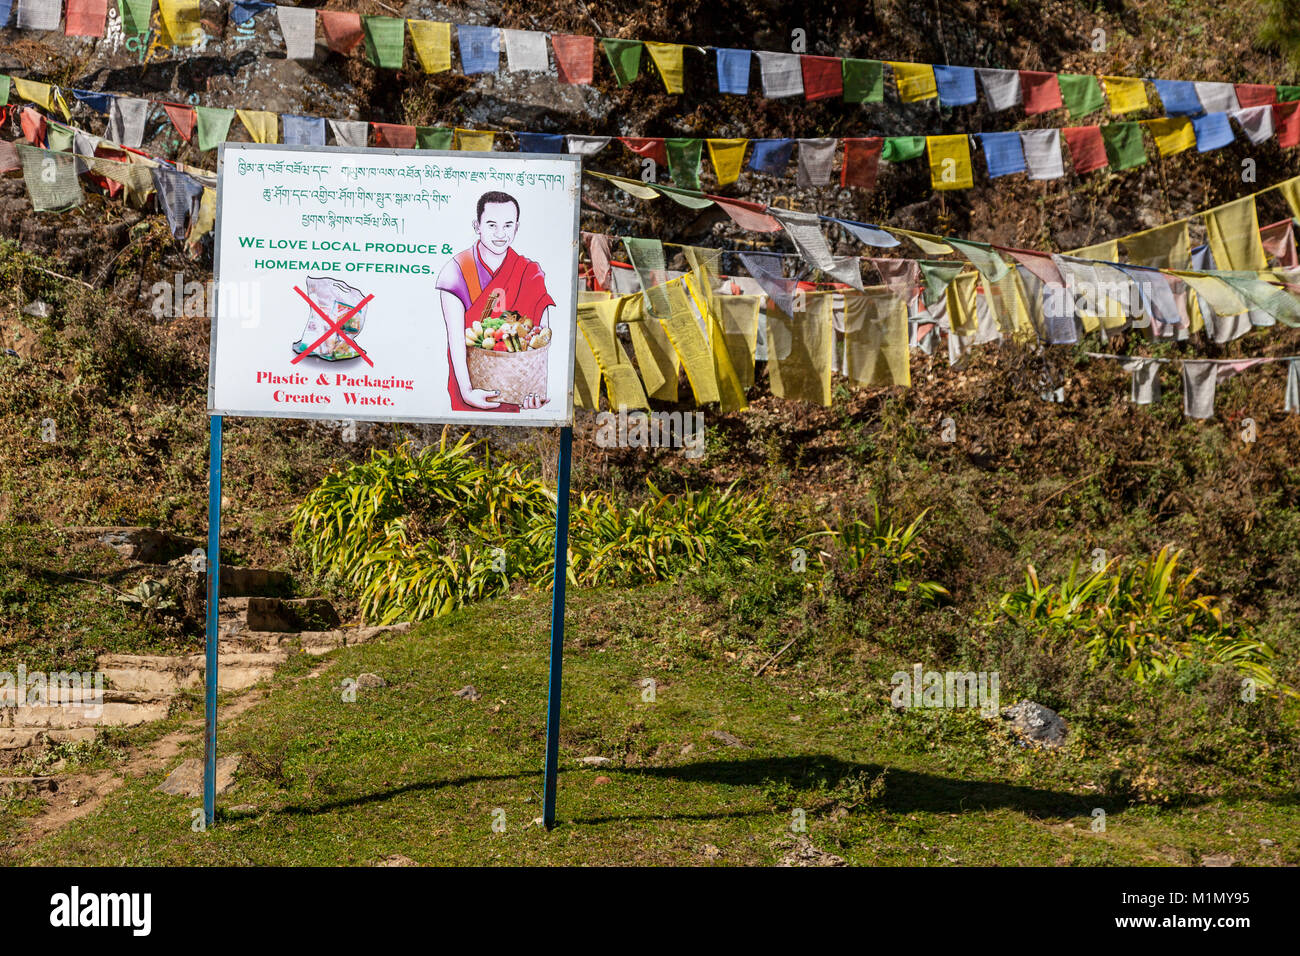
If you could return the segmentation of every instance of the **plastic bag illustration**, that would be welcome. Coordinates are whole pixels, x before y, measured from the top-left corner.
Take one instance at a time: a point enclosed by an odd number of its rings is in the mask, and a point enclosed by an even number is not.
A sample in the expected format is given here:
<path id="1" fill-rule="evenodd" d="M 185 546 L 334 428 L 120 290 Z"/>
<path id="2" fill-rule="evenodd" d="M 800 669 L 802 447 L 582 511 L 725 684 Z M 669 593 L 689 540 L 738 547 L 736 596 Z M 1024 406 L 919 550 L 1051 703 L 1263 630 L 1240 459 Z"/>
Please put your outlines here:
<path id="1" fill-rule="evenodd" d="M 293 346 L 294 353 L 302 353 L 324 335 L 329 326 L 322 317 L 321 313 L 335 321 L 355 308 L 365 297 L 364 293 L 342 281 L 328 277 L 308 277 L 306 281 L 306 293 L 320 311 L 308 307 L 307 323 L 299 339 Z M 336 331 L 314 348 L 310 354 L 328 361 L 341 361 L 358 357 L 360 353 L 341 335 Z M 349 316 L 340 329 L 355 341 L 364 327 L 368 303 Z"/>

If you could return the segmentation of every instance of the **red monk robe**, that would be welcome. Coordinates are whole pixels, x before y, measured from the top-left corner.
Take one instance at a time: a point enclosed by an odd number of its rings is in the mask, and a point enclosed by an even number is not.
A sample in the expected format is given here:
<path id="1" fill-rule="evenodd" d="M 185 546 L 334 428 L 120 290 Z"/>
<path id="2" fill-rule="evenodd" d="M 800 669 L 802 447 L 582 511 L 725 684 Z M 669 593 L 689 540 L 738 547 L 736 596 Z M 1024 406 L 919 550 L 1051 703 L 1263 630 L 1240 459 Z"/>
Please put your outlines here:
<path id="1" fill-rule="evenodd" d="M 464 328 L 469 329 L 473 323 L 483 317 L 485 306 L 499 290 L 505 297 L 497 303 L 497 311 L 512 310 L 538 323 L 547 308 L 555 304 L 546 289 L 544 273 L 536 262 L 518 254 L 509 247 L 499 268 L 494 274 L 489 270 L 479 253 L 479 243 L 475 242 L 473 246 L 453 256 L 456 270 L 444 270 L 437 283 L 437 289 L 455 294 L 465 307 Z M 465 348 L 463 336 L 459 343 L 449 343 L 448 358 L 449 376 L 448 389 L 452 409 L 464 411 L 487 411 L 518 412 L 521 406 L 505 403 L 491 409 L 480 409 L 465 402 L 457 383 L 450 351 L 451 347 Z"/>

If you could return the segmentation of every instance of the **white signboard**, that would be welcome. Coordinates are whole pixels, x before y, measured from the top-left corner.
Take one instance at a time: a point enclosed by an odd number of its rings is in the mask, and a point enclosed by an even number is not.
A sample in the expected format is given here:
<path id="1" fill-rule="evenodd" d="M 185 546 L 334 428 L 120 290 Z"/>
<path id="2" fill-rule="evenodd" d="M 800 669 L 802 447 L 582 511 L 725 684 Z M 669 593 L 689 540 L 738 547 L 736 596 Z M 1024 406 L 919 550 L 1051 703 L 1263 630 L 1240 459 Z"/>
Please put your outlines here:
<path id="1" fill-rule="evenodd" d="M 212 329 L 209 394 L 210 414 L 308 418 L 530 425 L 571 424 L 581 160 L 574 156 L 222 144 L 219 154 L 215 274 L 218 302 Z"/>

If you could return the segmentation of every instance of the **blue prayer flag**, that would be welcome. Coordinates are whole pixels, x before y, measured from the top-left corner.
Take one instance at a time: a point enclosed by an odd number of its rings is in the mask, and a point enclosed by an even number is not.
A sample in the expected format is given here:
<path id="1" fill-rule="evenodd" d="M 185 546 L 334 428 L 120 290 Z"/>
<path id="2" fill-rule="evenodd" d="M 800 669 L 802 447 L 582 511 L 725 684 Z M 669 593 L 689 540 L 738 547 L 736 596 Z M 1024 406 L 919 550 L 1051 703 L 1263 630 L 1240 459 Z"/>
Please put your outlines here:
<path id="1" fill-rule="evenodd" d="M 996 178 L 1014 173 L 1026 171 L 1027 166 L 1020 134 L 1016 132 L 978 133 L 984 152 L 990 178 Z"/>
<path id="2" fill-rule="evenodd" d="M 527 133 L 518 133 L 520 151 L 526 153 L 560 153 L 565 152 L 566 144 L 566 138 L 563 134 Z"/>
<path id="3" fill-rule="evenodd" d="M 940 105 L 946 107 L 973 104 L 977 99 L 975 70 L 969 67 L 936 65 L 933 67 Z"/>
<path id="4" fill-rule="evenodd" d="M 497 27 L 469 25 L 457 25 L 457 32 L 463 71 L 466 75 L 489 72 L 496 72 L 499 68 L 500 42 L 500 33 Z"/>
<path id="5" fill-rule="evenodd" d="M 236 25 L 243 24 L 258 14 L 267 10 L 272 9 L 277 5 L 267 0 L 234 0 L 229 16 L 230 21 Z"/>
<path id="6" fill-rule="evenodd" d="M 772 175 L 782 175 L 792 158 L 795 140 L 791 139 L 757 139 L 752 141 L 752 150 L 748 165 L 750 169 Z"/>
<path id="7" fill-rule="evenodd" d="M 1156 79 L 1152 81 L 1165 111 L 1166 115 L 1182 115 L 1193 116 L 1204 112 L 1193 82 L 1187 81 L 1173 81 Z"/>
<path id="8" fill-rule="evenodd" d="M 324 146 L 326 141 L 325 122 L 324 118 L 289 114 L 282 114 L 283 141 L 285 145 Z"/>
<path id="9" fill-rule="evenodd" d="M 716 49 L 719 93 L 746 95 L 749 89 L 750 66 L 752 55 L 751 51 L 738 49 Z"/>
<path id="10" fill-rule="evenodd" d="M 115 98 L 113 94 L 77 89 L 73 88 L 72 92 L 76 100 L 85 104 L 98 112 L 107 114 L 110 108 L 111 101 Z M 0 0 L 1 5 L 5 0 Z"/>
<path id="11" fill-rule="evenodd" d="M 1224 147 L 1232 143 L 1235 138 L 1227 113 L 1208 113 L 1206 115 L 1192 119 L 1198 151 L 1202 153 Z"/>

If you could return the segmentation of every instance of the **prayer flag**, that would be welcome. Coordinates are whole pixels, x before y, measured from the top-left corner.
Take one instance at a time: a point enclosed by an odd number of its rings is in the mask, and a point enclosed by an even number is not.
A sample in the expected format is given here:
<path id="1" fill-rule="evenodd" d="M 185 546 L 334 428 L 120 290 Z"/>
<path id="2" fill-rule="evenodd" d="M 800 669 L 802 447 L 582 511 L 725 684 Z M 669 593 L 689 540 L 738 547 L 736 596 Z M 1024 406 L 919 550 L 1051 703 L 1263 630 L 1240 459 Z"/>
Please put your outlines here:
<path id="1" fill-rule="evenodd" d="M 595 38 L 590 36 L 551 34 L 551 41 L 555 56 L 557 71 L 561 81 L 571 85 L 589 85 L 593 84 Z"/>
<path id="2" fill-rule="evenodd" d="M 407 25 L 412 41 L 412 45 L 421 68 L 427 75 L 451 70 L 451 56 L 450 23 L 419 20 L 408 20 Z"/>
<path id="3" fill-rule="evenodd" d="M 800 61 L 805 99 L 812 101 L 828 98 L 840 98 L 844 90 L 842 69 L 840 59 L 836 57 L 805 55 L 800 55 Z"/>
<path id="4" fill-rule="evenodd" d="M 749 50 L 723 48 L 715 49 L 717 75 L 719 92 L 727 94 L 747 95 L 749 87 L 749 78 L 752 54 Z"/>
<path id="5" fill-rule="evenodd" d="M 947 190 L 973 188 L 973 176 L 969 150 L 969 140 L 966 134 L 925 137 L 929 158 L 932 186 L 936 190 Z"/>

